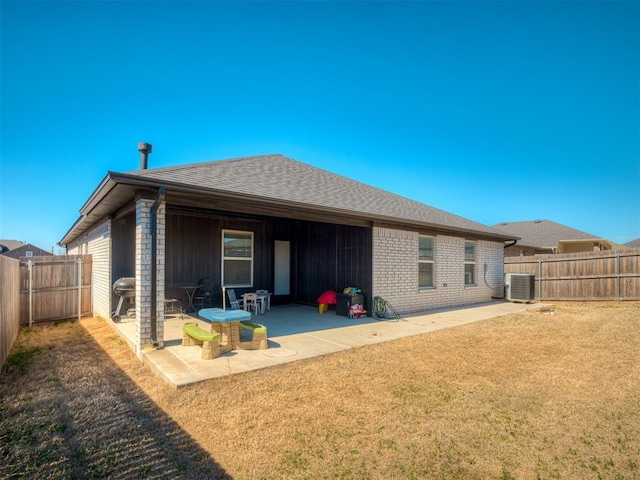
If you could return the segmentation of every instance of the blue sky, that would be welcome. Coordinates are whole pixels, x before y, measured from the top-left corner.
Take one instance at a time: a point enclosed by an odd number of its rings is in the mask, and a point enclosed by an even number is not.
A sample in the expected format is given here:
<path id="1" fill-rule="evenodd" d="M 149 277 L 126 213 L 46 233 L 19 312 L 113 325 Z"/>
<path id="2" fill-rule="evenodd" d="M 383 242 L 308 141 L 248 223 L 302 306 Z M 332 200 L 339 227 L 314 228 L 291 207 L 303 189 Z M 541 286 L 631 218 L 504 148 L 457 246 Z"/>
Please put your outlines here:
<path id="1" fill-rule="evenodd" d="M 279 153 L 488 225 L 506 221 L 548 219 L 622 244 L 640 236 L 640 1 L 307 2 L 25 1 L 0 1 L 1 38 L 0 238 L 22 240 L 49 250 L 57 244 L 78 217 L 80 208 L 108 171 L 131 171 L 139 167 L 138 141 L 153 143 L 150 168 L 261 154 Z"/>

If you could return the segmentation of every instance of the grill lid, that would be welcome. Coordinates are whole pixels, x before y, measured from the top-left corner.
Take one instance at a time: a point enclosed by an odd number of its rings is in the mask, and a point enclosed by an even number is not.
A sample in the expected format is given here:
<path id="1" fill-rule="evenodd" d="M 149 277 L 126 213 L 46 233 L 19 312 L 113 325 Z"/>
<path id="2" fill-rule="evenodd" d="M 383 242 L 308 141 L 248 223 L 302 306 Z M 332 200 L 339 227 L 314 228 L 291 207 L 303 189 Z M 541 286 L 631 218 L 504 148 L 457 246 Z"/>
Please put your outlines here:
<path id="1" fill-rule="evenodd" d="M 122 296 L 135 296 L 135 277 L 123 277 L 115 281 L 113 285 L 113 290 L 117 295 Z"/>

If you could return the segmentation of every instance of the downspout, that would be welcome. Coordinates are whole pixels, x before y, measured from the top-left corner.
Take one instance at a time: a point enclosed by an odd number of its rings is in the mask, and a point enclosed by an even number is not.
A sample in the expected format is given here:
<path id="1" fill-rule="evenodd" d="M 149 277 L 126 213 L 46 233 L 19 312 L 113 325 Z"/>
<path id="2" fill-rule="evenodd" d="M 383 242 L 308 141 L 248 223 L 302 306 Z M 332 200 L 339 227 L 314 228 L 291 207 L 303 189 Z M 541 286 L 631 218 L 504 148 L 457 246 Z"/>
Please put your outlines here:
<path id="1" fill-rule="evenodd" d="M 158 347 L 157 334 L 157 253 L 157 212 L 160 206 L 166 200 L 166 191 L 164 187 L 158 187 L 158 195 L 152 206 L 150 222 L 151 238 L 151 294 L 150 317 L 151 337 L 152 347 Z"/>
<path id="2" fill-rule="evenodd" d="M 495 299 L 503 299 L 507 296 L 506 295 L 505 287 L 503 285 L 503 295 L 501 296 L 493 296 L 490 298 Z M 505 249 L 515 245 L 517 242 L 517 240 L 513 240 L 512 243 L 505 245 L 504 248 Z M 486 283 L 488 287 L 489 286 L 486 281 L 486 273 L 487 269 L 485 263 L 485 285 Z M 504 256 L 503 258 L 503 265 L 504 263 Z M 504 275 L 504 270 L 503 273 Z"/>

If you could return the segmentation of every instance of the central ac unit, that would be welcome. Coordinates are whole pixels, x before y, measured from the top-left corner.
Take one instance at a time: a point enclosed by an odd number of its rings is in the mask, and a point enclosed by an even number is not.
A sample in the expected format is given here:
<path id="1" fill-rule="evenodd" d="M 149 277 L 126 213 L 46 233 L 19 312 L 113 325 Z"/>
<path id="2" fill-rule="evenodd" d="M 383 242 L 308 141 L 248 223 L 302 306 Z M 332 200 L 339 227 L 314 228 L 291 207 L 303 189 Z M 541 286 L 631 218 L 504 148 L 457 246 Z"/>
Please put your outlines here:
<path id="1" fill-rule="evenodd" d="M 535 281 L 535 275 L 523 273 L 505 273 L 505 296 L 508 301 L 517 302 L 523 302 L 527 303 L 532 301 L 534 299 Z"/>

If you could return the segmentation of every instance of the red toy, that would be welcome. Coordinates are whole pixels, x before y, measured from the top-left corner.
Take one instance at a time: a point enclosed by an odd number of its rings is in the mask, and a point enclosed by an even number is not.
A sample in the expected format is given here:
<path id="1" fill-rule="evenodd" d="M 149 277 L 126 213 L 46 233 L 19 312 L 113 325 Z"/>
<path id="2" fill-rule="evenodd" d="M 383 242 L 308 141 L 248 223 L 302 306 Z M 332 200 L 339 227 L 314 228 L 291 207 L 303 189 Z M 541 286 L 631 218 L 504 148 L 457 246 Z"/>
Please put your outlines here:
<path id="1" fill-rule="evenodd" d="M 335 305 L 337 302 L 337 292 L 333 291 L 325 291 L 318 297 L 317 302 L 319 305 L 319 313 L 322 314 L 323 312 L 328 310 L 328 305 L 330 304 Z"/>

